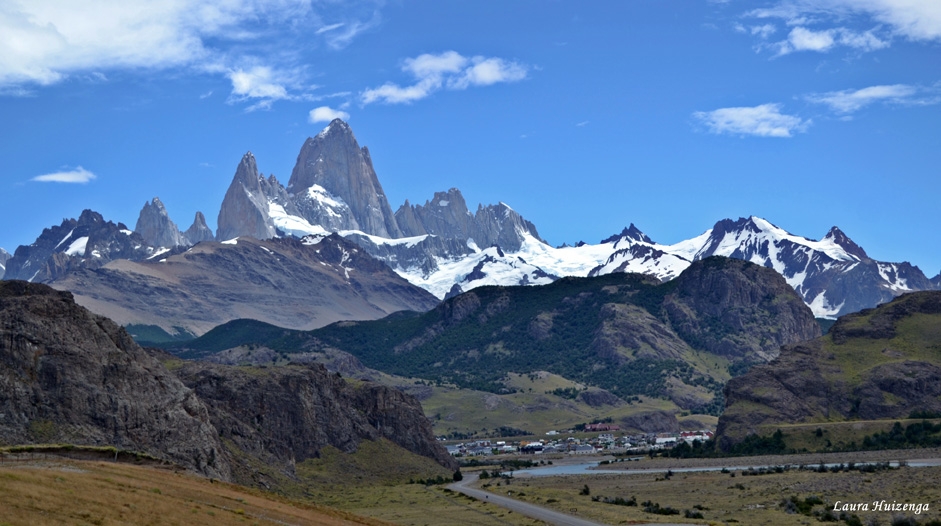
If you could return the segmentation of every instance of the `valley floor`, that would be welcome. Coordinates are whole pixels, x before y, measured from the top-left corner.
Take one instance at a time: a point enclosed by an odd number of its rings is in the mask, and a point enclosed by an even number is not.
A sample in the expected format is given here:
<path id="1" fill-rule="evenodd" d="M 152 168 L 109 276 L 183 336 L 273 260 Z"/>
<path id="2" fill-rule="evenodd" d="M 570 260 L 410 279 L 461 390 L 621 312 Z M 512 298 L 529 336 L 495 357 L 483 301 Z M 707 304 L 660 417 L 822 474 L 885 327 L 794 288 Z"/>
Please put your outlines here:
<path id="1" fill-rule="evenodd" d="M 579 518 L 604 524 L 734 524 L 784 526 L 806 525 L 829 519 L 828 512 L 838 519 L 845 505 L 854 505 L 857 509 L 845 512 L 840 524 L 933 526 L 941 524 L 941 488 L 936 484 L 941 476 L 941 449 L 916 449 L 910 450 L 700 459 L 648 459 L 610 463 L 599 467 L 606 470 L 623 469 L 624 473 L 536 476 L 518 472 L 511 478 L 492 478 L 474 482 L 471 486 L 502 496 L 569 514 L 576 510 Z M 751 476 L 748 467 L 798 465 L 814 468 L 821 464 L 877 462 L 905 461 L 916 467 L 905 466 L 872 472 L 796 469 Z M 644 510 L 645 501 L 662 509 L 673 508 L 677 514 L 661 515 Z M 918 510 L 902 511 L 887 510 L 894 504 L 915 506 Z M 726 473 L 718 470 L 725 466 L 731 467 Z M 623 505 L 632 499 L 636 505 Z M 668 477 L 667 470 L 677 470 Z"/>

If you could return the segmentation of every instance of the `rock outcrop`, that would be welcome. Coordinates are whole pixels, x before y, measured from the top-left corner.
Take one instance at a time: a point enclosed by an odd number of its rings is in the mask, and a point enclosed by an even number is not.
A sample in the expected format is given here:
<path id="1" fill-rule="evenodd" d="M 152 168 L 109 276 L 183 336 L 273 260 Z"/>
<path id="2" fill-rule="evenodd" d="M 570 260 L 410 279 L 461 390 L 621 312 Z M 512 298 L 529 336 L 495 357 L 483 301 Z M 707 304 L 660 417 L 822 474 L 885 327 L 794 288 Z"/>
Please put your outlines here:
<path id="1" fill-rule="evenodd" d="M 70 293 L 56 291 L 46 286 L 19 281 L 0 281 L 0 410 L 0 439 L 4 444 L 63 443 L 100 446 L 105 445 L 142 452 L 183 466 L 210 477 L 230 479 L 230 468 L 222 453 L 222 447 L 205 406 L 196 395 L 137 345 L 125 331 L 106 318 L 94 315 L 74 303 Z"/>
<path id="2" fill-rule="evenodd" d="M 70 293 L 22 281 L 3 281 L 0 290 L 0 445 L 47 443 L 104 446 L 142 452 L 213 478 L 264 486 L 265 465 L 294 479 L 294 464 L 319 455 L 323 447 L 332 446 L 344 452 L 354 452 L 363 441 L 385 439 L 413 453 L 428 457 L 453 470 L 457 465 L 432 435 L 431 426 L 415 397 L 367 381 L 351 385 L 319 364 L 248 368 L 195 362 L 184 363 L 159 351 L 145 352 L 118 325 L 75 304 Z M 157 360 L 173 360 L 175 375 Z"/>
<path id="3" fill-rule="evenodd" d="M 354 387 L 319 364 L 248 369 L 193 361 L 178 370 L 177 374 L 210 408 L 213 423 L 224 440 L 232 442 L 238 451 L 277 469 L 286 476 L 294 476 L 294 465 L 308 458 L 317 458 L 324 447 L 331 446 L 348 453 L 354 452 L 361 441 L 385 438 L 414 453 L 432 458 L 444 466 L 455 468 L 457 464 L 435 440 L 430 425 L 416 398 L 368 381 Z M 244 483 L 259 483 L 252 479 L 253 469 L 233 459 L 237 480 Z"/>
<path id="4" fill-rule="evenodd" d="M 769 361 L 777 356 L 782 345 L 812 339 L 821 336 L 820 326 L 794 289 L 774 270 L 736 259 L 717 257 L 711 257 L 692 265 L 673 282 L 674 293 L 665 298 L 663 307 L 672 328 L 685 340 L 714 354 L 738 360 L 748 357 L 748 361 L 761 363 Z"/>
<path id="5" fill-rule="evenodd" d="M 814 340 L 783 347 L 779 357 L 769 364 L 754 367 L 744 375 L 731 380 L 725 388 L 726 409 L 719 421 L 717 436 L 720 447 L 727 448 L 751 434 L 763 434 L 769 425 L 822 421 L 868 420 L 906 418 L 913 410 L 941 412 L 941 359 L 936 352 L 941 343 L 936 329 L 941 323 L 941 292 L 930 291 L 906 294 L 880 307 L 841 317 L 827 335 Z"/>
<path id="6" fill-rule="evenodd" d="M 145 203 L 139 215 L 134 231 L 140 235 L 148 245 L 155 247 L 163 247 L 170 248 L 182 245 L 192 245 L 183 235 L 175 223 L 171 220 L 163 203 L 158 197 L 154 197 L 152 201 Z"/>

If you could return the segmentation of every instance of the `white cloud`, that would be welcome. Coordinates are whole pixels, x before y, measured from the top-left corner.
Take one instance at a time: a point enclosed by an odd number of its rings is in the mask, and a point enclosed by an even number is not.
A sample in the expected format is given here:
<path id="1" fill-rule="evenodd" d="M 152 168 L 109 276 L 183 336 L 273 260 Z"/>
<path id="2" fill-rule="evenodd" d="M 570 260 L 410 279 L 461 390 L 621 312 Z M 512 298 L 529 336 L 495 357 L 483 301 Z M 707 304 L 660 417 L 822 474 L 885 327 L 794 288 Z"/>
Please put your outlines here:
<path id="1" fill-rule="evenodd" d="M 527 68 L 517 63 L 509 62 L 499 58 L 491 58 L 476 57 L 472 59 L 473 64 L 464 70 L 460 76 L 448 80 L 448 87 L 455 89 L 464 89 L 470 86 L 486 86 L 501 82 L 514 82 L 524 79 L 527 74 Z"/>
<path id="2" fill-rule="evenodd" d="M 803 120 L 796 116 L 781 114 L 781 104 L 771 103 L 752 107 L 738 107 L 722 108 L 707 112 L 695 112 L 692 116 L 707 126 L 713 134 L 750 135 L 765 137 L 790 137 L 796 132 L 803 132 L 811 124 L 811 120 Z"/>
<path id="3" fill-rule="evenodd" d="M 0 5 L 0 95 L 29 95 L 36 86 L 48 86 L 70 78 L 86 81 L 104 81 L 112 70 L 145 70 L 186 69 L 195 72 L 226 76 L 233 81 L 232 101 L 250 101 L 259 107 L 288 96 L 303 85 L 289 78 L 292 73 L 303 73 L 298 46 L 315 46 L 320 40 L 335 49 L 349 44 L 353 38 L 380 21 L 378 10 L 382 0 L 350 0 L 342 2 L 303 0 L 20 0 L 1 0 Z M 338 22 L 331 24 L 321 22 L 327 15 Z M 317 29 L 318 39 L 310 39 L 312 27 Z M 267 74 L 258 67 L 269 67 Z"/>
<path id="4" fill-rule="evenodd" d="M 65 171 L 41 175 L 32 178 L 31 181 L 42 182 L 76 183 L 83 184 L 95 179 L 95 174 L 79 166 L 72 171 Z"/>
<path id="5" fill-rule="evenodd" d="M 313 97 L 305 94 L 298 95 L 291 92 L 301 87 L 304 74 L 302 69 L 287 70 L 274 68 L 264 65 L 254 64 L 227 71 L 226 75 L 232 83 L 232 92 L 227 102 L 232 103 L 254 101 L 252 105 L 248 107 L 246 111 L 253 111 L 257 109 L 267 109 L 277 100 L 306 100 Z M 309 86 L 308 89 L 314 89 L 318 86 Z"/>
<path id="6" fill-rule="evenodd" d="M 525 79 L 528 73 L 528 66 L 496 57 L 475 56 L 467 58 L 454 51 L 447 51 L 439 54 L 425 54 L 403 61 L 402 70 L 414 76 L 416 81 L 413 85 L 403 87 L 392 82 L 388 82 L 379 87 L 365 90 L 361 93 L 361 100 L 363 104 L 382 102 L 390 104 L 409 103 L 422 99 L 443 88 L 461 90 L 474 86 L 486 86 L 503 82 L 515 82 Z"/>
<path id="7" fill-rule="evenodd" d="M 772 46 L 781 54 L 799 51 L 827 51 L 838 46 L 844 46 L 863 51 L 871 51 L 888 47 L 894 38 L 902 38 L 914 41 L 941 41 L 941 2 L 934 0 L 781 0 L 771 7 L 752 10 L 745 14 L 747 18 L 770 19 L 780 19 L 793 28 L 787 39 Z M 866 30 L 858 29 L 858 23 L 867 26 Z M 846 23 L 855 23 L 857 28 L 848 27 Z M 742 25 L 735 29 L 741 31 Z M 759 34 L 763 39 L 767 35 Z"/>
<path id="8" fill-rule="evenodd" d="M 837 91 L 820 94 L 813 94 L 806 97 L 811 102 L 828 105 L 833 111 L 843 114 L 848 114 L 856 111 L 868 105 L 876 103 L 911 104 L 935 104 L 939 102 L 938 96 L 918 97 L 921 93 L 927 91 L 911 85 L 898 84 L 894 85 L 878 85 L 855 90 L 847 90 Z"/>
<path id="9" fill-rule="evenodd" d="M 369 19 L 365 20 L 353 19 L 341 22 L 326 25 L 318 29 L 314 34 L 322 35 L 329 47 L 335 50 L 343 49 L 351 43 L 356 36 L 377 26 L 381 23 L 381 17 L 378 11 L 374 11 Z"/>
<path id="10" fill-rule="evenodd" d="M 766 39 L 776 32 L 776 27 L 771 24 L 765 24 L 758 26 L 752 26 L 750 29 L 750 34 L 758 36 L 763 39 Z"/>
<path id="11" fill-rule="evenodd" d="M 845 28 L 836 28 L 817 31 L 801 26 L 792 28 L 786 40 L 776 44 L 779 56 L 793 52 L 807 51 L 826 52 L 839 45 L 865 51 L 872 51 L 890 46 L 889 41 L 880 39 L 873 30 L 858 32 Z"/>
<path id="12" fill-rule="evenodd" d="M 350 114 L 344 111 L 339 110 L 335 110 L 327 106 L 322 106 L 314 109 L 309 112 L 309 123 L 328 122 L 338 118 L 343 120 L 347 120 L 350 118 Z"/>
<path id="13" fill-rule="evenodd" d="M 344 23 L 336 23 L 322 27 L 314 32 L 319 35 L 336 29 L 340 28 L 346 24 Z"/>
<path id="14" fill-rule="evenodd" d="M 791 51 L 803 51 L 807 50 L 816 51 L 827 51 L 835 45 L 834 30 L 820 31 L 815 31 L 809 30 L 803 27 L 794 27 L 788 35 L 788 43 Z"/>

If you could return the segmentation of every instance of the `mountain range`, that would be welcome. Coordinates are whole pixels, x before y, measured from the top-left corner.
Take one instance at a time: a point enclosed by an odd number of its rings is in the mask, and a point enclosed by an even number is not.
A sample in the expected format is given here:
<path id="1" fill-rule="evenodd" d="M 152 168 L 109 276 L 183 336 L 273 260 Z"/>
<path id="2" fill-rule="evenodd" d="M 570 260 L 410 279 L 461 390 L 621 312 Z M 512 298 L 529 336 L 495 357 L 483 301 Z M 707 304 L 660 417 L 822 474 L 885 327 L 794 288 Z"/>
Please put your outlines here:
<path id="1" fill-rule="evenodd" d="M 209 241 L 255 246 L 253 241 L 234 242 L 238 239 L 273 240 L 265 248 L 285 246 L 274 240 L 303 239 L 309 246 L 334 233 L 385 264 L 406 281 L 441 300 L 483 285 L 542 285 L 567 276 L 595 276 L 618 272 L 639 272 L 665 282 L 674 279 L 694 262 L 717 255 L 741 259 L 774 269 L 786 279 L 817 317 L 832 318 L 883 303 L 904 292 L 941 289 L 941 274 L 931 279 L 912 264 L 876 261 L 836 226 L 819 241 L 795 235 L 759 217 L 721 220 L 700 235 L 671 245 L 657 243 L 633 225 L 597 244 L 552 247 L 541 238 L 535 226 L 505 203 L 478 207 L 472 214 L 458 188 L 439 192 L 419 206 L 407 201 L 393 213 L 375 171 L 369 151 L 358 143 L 349 125 L 338 118 L 303 144 L 286 188 L 273 176 L 264 177 L 252 152 L 243 155 L 220 207 L 215 235 L 208 229 L 203 214 L 198 212 L 191 227 L 182 232 L 170 218 L 158 197 L 144 205 L 134 230 L 105 220 L 92 210 L 44 231 L 34 244 L 19 247 L 8 261 L 2 278 L 36 281 L 75 291 L 79 301 L 123 322 L 156 324 L 166 328 L 178 323 L 140 302 L 133 317 L 105 307 L 108 287 L 126 295 L 131 289 L 110 281 L 129 272 L 148 277 L 156 262 L 190 260 L 186 250 Z M 384 306 L 367 313 L 365 307 L 340 308 L 336 316 L 298 317 L 291 311 L 280 317 L 280 323 L 292 328 L 307 328 L 348 316 L 365 320 L 389 313 Z M 233 298 L 229 288 L 247 278 L 230 265 L 203 268 L 222 297 Z M 179 284 L 161 275 L 152 286 L 172 289 Z M 432 302 L 423 300 L 417 304 L 394 306 L 427 311 Z M 209 319 L 187 329 L 204 333 Z M 193 294 L 193 290 L 181 287 L 175 295 Z"/>
<path id="2" fill-rule="evenodd" d="M 619 402 L 641 396 L 668 399 L 682 409 L 717 414 L 722 408 L 721 388 L 733 373 L 775 358 L 781 345 L 819 337 L 821 329 L 796 292 L 775 271 L 746 261 L 714 256 L 692 263 L 679 277 L 667 283 L 639 274 L 613 273 L 598 277 L 563 278 L 542 287 L 481 287 L 449 299 L 427 313 L 400 313 L 380 320 L 339 323 L 305 332 L 260 326 L 256 322 L 230 323 L 172 350 L 181 356 L 207 358 L 207 353 L 266 349 L 269 356 L 348 353 L 366 367 L 397 375 L 498 394 L 513 392 L 507 381 L 514 374 L 535 374 L 542 370 L 598 389 L 592 396 Z"/>

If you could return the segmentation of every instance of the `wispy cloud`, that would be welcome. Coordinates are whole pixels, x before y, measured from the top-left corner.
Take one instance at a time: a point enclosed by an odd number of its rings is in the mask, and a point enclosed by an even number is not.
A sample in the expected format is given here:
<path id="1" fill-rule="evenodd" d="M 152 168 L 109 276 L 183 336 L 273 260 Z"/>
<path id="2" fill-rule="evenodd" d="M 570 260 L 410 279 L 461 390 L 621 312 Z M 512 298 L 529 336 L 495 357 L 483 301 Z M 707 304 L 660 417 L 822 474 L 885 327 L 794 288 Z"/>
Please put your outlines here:
<path id="1" fill-rule="evenodd" d="M 338 118 L 343 120 L 347 120 L 350 118 L 350 114 L 341 110 L 336 110 L 327 106 L 320 106 L 310 111 L 308 119 L 310 123 L 325 122 L 329 122 Z"/>
<path id="2" fill-rule="evenodd" d="M 73 183 L 84 184 L 95 179 L 97 175 L 79 166 L 74 169 L 69 171 L 64 171 L 41 175 L 32 178 L 31 181 L 42 182 Z"/>
<path id="3" fill-rule="evenodd" d="M 827 105 L 834 111 L 841 114 L 849 114 L 871 104 L 880 103 L 907 105 L 919 105 L 936 104 L 941 102 L 936 89 L 926 89 L 910 85 L 896 84 L 894 85 L 878 85 L 855 90 L 851 89 L 824 93 L 807 95 L 806 99 L 812 102 Z"/>
<path id="4" fill-rule="evenodd" d="M 228 0 L 209 2 L 198 0 L 156 0 L 125 2 L 110 0 L 31 0 L 0 3 L 0 95 L 28 96 L 38 87 L 52 85 L 69 78 L 87 82 L 103 82 L 113 70 L 161 70 L 170 69 L 228 77 L 234 87 L 229 102 L 248 102 L 255 108 L 269 106 L 273 101 L 304 94 L 303 83 L 287 81 L 285 72 L 304 74 L 302 54 L 297 48 L 312 48 L 325 45 L 337 49 L 347 46 L 356 36 L 380 23 L 381 0 L 346 0 L 342 2 L 302 0 Z"/>
<path id="5" fill-rule="evenodd" d="M 288 69 L 278 69 L 265 65 L 256 64 L 229 70 L 226 74 L 232 84 L 232 91 L 228 99 L 228 103 L 239 103 L 248 101 L 253 103 L 245 110 L 268 109 L 275 102 L 281 100 L 304 100 L 312 98 L 308 93 L 298 93 L 303 84 L 304 72 L 302 68 Z M 307 86 L 306 89 L 316 89 L 317 86 Z"/>
<path id="6" fill-rule="evenodd" d="M 776 103 L 771 103 L 752 107 L 736 107 L 722 108 L 711 111 L 693 113 L 693 117 L 705 125 L 714 134 L 747 135 L 763 137 L 791 137 L 795 133 L 804 131 L 812 124 L 811 120 L 804 120 L 799 117 L 781 113 L 781 105 Z"/>
<path id="7" fill-rule="evenodd" d="M 516 82 L 526 78 L 529 68 L 523 64 L 496 57 L 486 57 L 480 56 L 466 57 L 454 51 L 448 51 L 438 54 L 425 54 L 405 60 L 401 69 L 416 79 L 413 84 L 404 87 L 390 82 L 376 88 L 364 90 L 360 96 L 363 104 L 382 102 L 390 104 L 409 103 L 422 99 L 441 89 L 462 90 L 474 86 L 486 86 L 503 82 Z"/>
<path id="8" fill-rule="evenodd" d="M 770 45 L 759 45 L 759 49 L 773 49 L 778 56 L 801 51 L 825 52 L 841 47 L 865 52 L 888 48 L 894 39 L 903 39 L 913 41 L 941 41 L 941 3 L 933 0 L 781 0 L 768 7 L 749 10 L 743 17 L 768 21 L 760 27 L 767 28 L 751 34 L 767 39 L 771 30 L 776 28 L 771 22 L 776 20 L 791 28 L 786 39 Z M 735 29 L 744 33 L 745 26 L 738 24 Z"/>
<path id="9" fill-rule="evenodd" d="M 862 51 L 871 51 L 888 47 L 891 42 L 879 38 L 873 30 L 858 32 L 845 28 L 838 28 L 816 31 L 799 25 L 790 31 L 786 40 L 775 43 L 772 47 L 777 50 L 779 56 L 795 52 L 806 51 L 826 52 L 838 46 L 843 46 Z"/>

